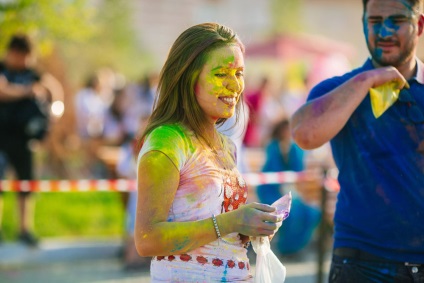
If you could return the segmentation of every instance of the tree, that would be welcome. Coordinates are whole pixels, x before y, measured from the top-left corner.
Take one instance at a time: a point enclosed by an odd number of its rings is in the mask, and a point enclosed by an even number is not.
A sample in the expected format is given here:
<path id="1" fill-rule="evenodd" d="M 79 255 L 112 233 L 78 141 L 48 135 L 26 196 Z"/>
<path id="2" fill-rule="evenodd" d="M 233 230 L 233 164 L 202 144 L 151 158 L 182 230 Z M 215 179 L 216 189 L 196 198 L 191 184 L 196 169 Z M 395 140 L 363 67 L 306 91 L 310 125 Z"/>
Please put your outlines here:
<path id="1" fill-rule="evenodd" d="M 64 55 L 72 66 L 72 72 L 70 75 L 74 81 L 79 77 L 88 75 L 98 68 L 109 67 L 117 71 L 121 72 L 127 77 L 131 79 L 138 79 L 141 74 L 152 66 L 152 62 L 143 50 L 137 38 L 135 30 L 133 28 L 132 1 L 122 0 L 104 0 L 97 3 L 96 8 L 97 12 L 92 19 L 95 29 L 84 42 L 75 41 L 62 43 L 61 48 L 62 52 L 67 52 Z"/>
<path id="2" fill-rule="evenodd" d="M 65 63 L 70 78 L 73 83 L 79 82 L 86 73 L 104 66 L 109 66 L 131 77 L 138 76 L 147 65 L 137 64 L 134 58 L 140 59 L 149 57 L 144 55 L 138 43 L 132 26 L 131 1 L 119 0 L 3 0 L 0 4 L 0 28 L 2 32 L 0 38 L 0 53 L 4 52 L 5 46 L 11 35 L 18 33 L 26 33 L 33 39 L 38 55 L 42 57 L 47 57 L 56 49 Z"/>
<path id="3" fill-rule="evenodd" d="M 0 28 L 2 35 L 0 38 L 1 51 L 3 51 L 5 44 L 13 33 L 26 33 L 32 37 L 38 50 L 41 55 L 46 55 L 51 51 L 55 41 L 83 41 L 93 34 L 95 30 L 95 24 L 93 20 L 96 12 L 93 6 L 90 6 L 86 0 L 19 0 L 15 1 L 11 1 L 3 1 L 0 5 Z"/>

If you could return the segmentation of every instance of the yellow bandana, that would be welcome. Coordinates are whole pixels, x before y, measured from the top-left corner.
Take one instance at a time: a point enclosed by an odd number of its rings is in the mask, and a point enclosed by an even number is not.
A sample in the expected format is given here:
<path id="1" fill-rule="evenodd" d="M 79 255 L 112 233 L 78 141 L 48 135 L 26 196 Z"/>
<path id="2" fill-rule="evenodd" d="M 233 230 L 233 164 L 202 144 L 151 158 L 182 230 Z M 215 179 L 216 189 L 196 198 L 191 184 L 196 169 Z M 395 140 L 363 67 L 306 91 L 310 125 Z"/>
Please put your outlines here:
<path id="1" fill-rule="evenodd" d="M 398 82 L 389 82 L 374 88 L 369 89 L 372 109 L 375 118 L 379 117 L 398 99 L 399 95 L 400 89 L 398 89 Z"/>

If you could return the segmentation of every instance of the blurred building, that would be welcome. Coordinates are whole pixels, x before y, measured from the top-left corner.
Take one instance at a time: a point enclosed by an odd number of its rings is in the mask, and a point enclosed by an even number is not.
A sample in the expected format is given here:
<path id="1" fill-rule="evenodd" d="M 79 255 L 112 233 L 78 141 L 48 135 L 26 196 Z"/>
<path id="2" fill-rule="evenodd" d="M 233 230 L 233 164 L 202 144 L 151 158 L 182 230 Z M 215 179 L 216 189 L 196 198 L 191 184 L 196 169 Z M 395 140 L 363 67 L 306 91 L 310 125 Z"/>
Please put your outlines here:
<path id="1" fill-rule="evenodd" d="M 248 45 L 260 40 L 271 33 L 273 23 L 271 12 L 273 0 L 171 0 L 133 0 L 135 28 L 138 32 L 139 40 L 153 55 L 160 65 L 164 62 L 167 53 L 174 40 L 184 30 L 190 26 L 198 23 L 212 21 L 227 25 L 235 30 L 240 36 L 243 42 Z M 319 36 L 342 42 L 355 47 L 355 58 L 349 58 L 354 66 L 360 65 L 369 54 L 365 42 L 361 23 L 362 11 L 362 1 L 356 0 L 298 0 L 301 4 L 300 14 L 298 19 L 303 33 Z M 424 40 L 421 40 L 417 55 L 424 59 Z"/>
<path id="2" fill-rule="evenodd" d="M 245 44 L 263 36 L 264 33 L 270 29 L 272 23 L 269 14 L 271 0 L 177 0 L 157 0 L 153 1 L 149 0 L 133 0 L 134 10 L 134 19 L 136 28 L 140 37 L 139 39 L 143 45 L 154 55 L 161 65 L 164 61 L 168 51 L 178 35 L 187 28 L 195 24 L 206 22 L 217 22 L 229 26 L 237 32 Z"/>

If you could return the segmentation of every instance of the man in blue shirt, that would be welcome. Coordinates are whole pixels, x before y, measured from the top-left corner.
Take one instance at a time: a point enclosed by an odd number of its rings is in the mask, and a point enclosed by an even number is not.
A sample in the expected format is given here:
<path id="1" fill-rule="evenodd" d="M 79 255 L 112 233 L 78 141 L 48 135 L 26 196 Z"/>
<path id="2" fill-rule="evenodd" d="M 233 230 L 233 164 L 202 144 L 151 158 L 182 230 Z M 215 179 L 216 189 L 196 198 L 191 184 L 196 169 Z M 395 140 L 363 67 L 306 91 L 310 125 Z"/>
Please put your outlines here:
<path id="1" fill-rule="evenodd" d="M 363 66 L 342 76 L 329 79 L 318 84 L 309 94 L 308 102 L 292 116 L 292 136 L 299 146 L 305 149 L 312 149 L 330 141 L 335 161 L 339 171 L 340 191 L 336 208 L 333 258 L 329 282 L 424 282 L 424 65 L 416 56 L 416 49 L 424 27 L 423 0 L 363 0 L 364 9 L 363 18 L 364 34 L 371 57 Z M 400 90 L 399 99 L 378 118 L 373 115 L 369 93 L 369 89 L 394 81 Z"/>

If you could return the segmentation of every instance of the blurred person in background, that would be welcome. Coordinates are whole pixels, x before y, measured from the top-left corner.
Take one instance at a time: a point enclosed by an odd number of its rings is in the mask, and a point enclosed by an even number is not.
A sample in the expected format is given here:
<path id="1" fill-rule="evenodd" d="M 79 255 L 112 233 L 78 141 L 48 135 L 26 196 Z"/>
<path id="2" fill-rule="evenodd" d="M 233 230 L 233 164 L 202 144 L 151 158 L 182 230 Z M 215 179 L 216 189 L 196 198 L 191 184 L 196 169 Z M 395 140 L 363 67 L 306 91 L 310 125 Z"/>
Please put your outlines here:
<path id="1" fill-rule="evenodd" d="M 83 157 L 86 177 L 102 178 L 106 174 L 104 165 L 98 156 L 97 152 L 103 140 L 106 113 L 111 102 L 102 92 L 103 89 L 100 78 L 98 74 L 94 74 L 87 79 L 87 80 L 84 88 L 78 91 L 75 97 L 75 113 L 78 134 L 81 140 L 84 155 Z"/>
<path id="2" fill-rule="evenodd" d="M 110 106 L 106 109 L 104 117 L 102 136 L 102 144 L 112 146 L 120 146 L 128 140 L 127 133 L 124 124 L 124 119 L 128 105 L 125 93 L 126 91 L 124 86 L 122 88 L 114 90 L 114 94 L 113 99 Z"/>
<path id="3" fill-rule="evenodd" d="M 261 120 L 262 118 L 263 105 L 265 101 L 269 95 L 269 81 L 267 77 L 263 77 L 258 88 L 250 92 L 246 92 L 246 103 L 249 108 L 249 118 L 244 139 L 244 145 L 247 147 L 258 147 L 262 146 L 263 131 L 261 128 L 263 124 Z"/>
<path id="4" fill-rule="evenodd" d="M 144 128 L 145 125 L 152 112 L 158 82 L 157 73 L 151 73 L 146 75 L 137 83 L 129 84 L 126 89 L 125 92 L 126 105 L 123 120 L 125 130 L 130 139 L 131 139 L 137 136 L 137 133 L 140 133 L 140 128 Z"/>
<path id="5" fill-rule="evenodd" d="M 339 170 L 338 179 L 340 186 L 334 221 L 335 227 L 333 255 L 329 282 L 424 282 L 424 223 L 423 219 L 424 201 L 424 63 L 416 57 L 419 38 L 424 32 L 423 0 L 363 0 L 363 27 L 365 38 L 371 57 L 360 67 L 343 75 L 328 79 L 315 86 L 309 94 L 307 102 L 292 117 L 292 135 L 301 148 L 312 149 L 330 141 L 335 161 Z M 399 91 L 397 99 L 379 116 L 375 116 L 372 103 L 375 99 L 369 95 L 371 87 L 384 92 L 383 87 L 387 87 L 389 94 Z M 382 100 L 383 94 L 375 97 Z"/>
<path id="6" fill-rule="evenodd" d="M 151 269 L 151 282 L 165 281 L 170 282 L 198 282 L 227 281 L 252 282 L 246 248 L 247 236 L 272 236 L 282 220 L 282 216 L 273 215 L 275 208 L 268 205 L 256 203 L 245 204 L 247 197 L 247 186 L 236 166 L 235 146 L 229 138 L 217 131 L 216 126 L 222 123 L 240 110 L 244 85 L 244 46 L 232 30 L 216 23 L 205 23 L 188 28 L 177 38 L 170 51 L 161 73 L 158 90 L 158 99 L 146 129 L 141 138 L 142 145 L 137 164 L 138 182 L 138 196 L 135 233 L 135 239 L 138 252 L 143 256 L 152 256 Z"/>
<path id="7" fill-rule="evenodd" d="M 291 83 L 295 85 L 291 85 L 288 81 L 287 75 L 282 79 L 282 83 L 277 96 L 273 103 L 280 106 L 280 112 L 283 112 L 285 117 L 291 117 L 295 111 L 301 107 L 305 103 L 307 94 L 307 88 L 306 90 L 307 85 L 308 75 L 302 73 L 302 77 L 297 79 L 295 83 Z M 278 107 L 276 110 L 279 111 Z"/>
<path id="8" fill-rule="evenodd" d="M 33 68 L 32 45 L 27 35 L 14 35 L 9 42 L 4 60 L 0 64 L 0 161 L 0 178 L 5 179 L 6 166 L 10 165 L 14 170 L 17 180 L 34 180 L 33 155 L 28 142 L 33 139 L 40 140 L 44 138 L 48 130 L 50 106 L 52 95 L 42 83 L 42 75 Z M 29 246 L 36 246 L 38 241 L 33 233 L 34 204 L 30 192 L 19 192 L 18 202 L 19 214 L 19 234 L 18 239 Z M 0 196 L 0 225 L 2 212 L 2 201 Z M 0 240 L 2 234 L 0 229 Z"/>
<path id="9" fill-rule="evenodd" d="M 121 148 L 117 165 L 117 170 L 118 176 L 130 179 L 136 179 L 136 168 L 135 161 L 138 153 L 137 146 L 136 137 L 141 135 L 147 125 L 148 120 L 152 112 L 157 86 L 157 78 L 156 74 L 152 73 L 143 77 L 140 84 L 130 84 L 127 88 L 125 93 L 126 97 L 126 105 L 123 119 L 127 137 Z M 124 269 L 129 270 L 136 269 L 146 264 L 146 258 L 140 257 L 137 252 L 134 239 L 134 234 L 136 214 L 137 196 L 136 187 L 135 190 L 130 192 L 126 205 L 126 230 L 124 250 Z"/>
<path id="10" fill-rule="evenodd" d="M 276 244 L 278 251 L 284 255 L 292 255 L 302 250 L 311 240 L 313 233 L 319 222 L 320 218 L 320 212 L 317 206 L 310 205 L 306 202 L 297 194 L 296 185 L 293 187 L 289 185 L 272 184 L 262 185 L 257 187 L 257 195 L 260 202 L 268 204 L 271 204 L 288 192 L 291 188 L 293 197 L 291 211 L 292 216 L 284 221 L 284 229 L 277 235 Z M 297 146 L 292 140 L 290 135 L 289 122 L 286 118 L 275 125 L 272 131 L 271 139 L 266 148 L 266 157 L 262 172 L 273 172 L 292 171 L 299 172 L 305 169 L 304 151 Z M 318 183 L 316 189 L 321 189 Z"/>
<path id="11" fill-rule="evenodd" d="M 134 236 L 135 219 L 137 194 L 135 186 L 129 194 L 128 202 L 126 206 L 125 231 L 124 240 L 123 257 L 124 265 L 124 269 L 129 270 L 136 269 L 146 262 L 139 256 L 135 247 Z M 135 161 L 136 143 L 131 144 L 126 144 L 122 146 L 120 151 L 116 169 L 119 178 L 125 178 L 132 180 L 136 178 Z"/>

